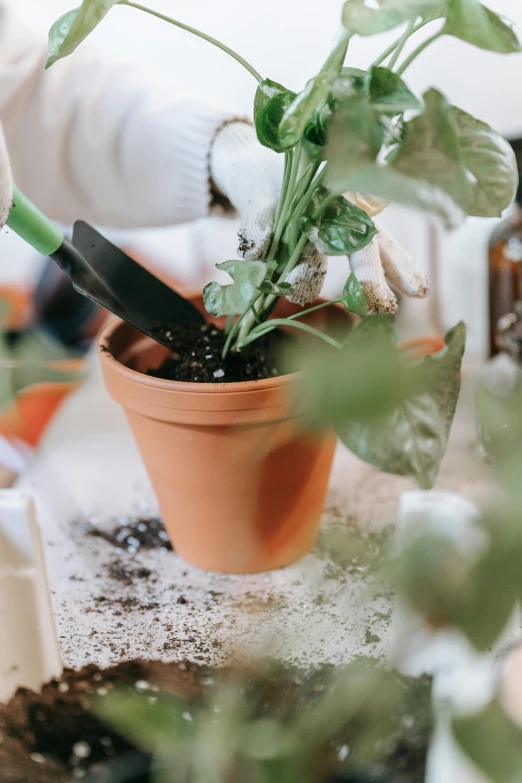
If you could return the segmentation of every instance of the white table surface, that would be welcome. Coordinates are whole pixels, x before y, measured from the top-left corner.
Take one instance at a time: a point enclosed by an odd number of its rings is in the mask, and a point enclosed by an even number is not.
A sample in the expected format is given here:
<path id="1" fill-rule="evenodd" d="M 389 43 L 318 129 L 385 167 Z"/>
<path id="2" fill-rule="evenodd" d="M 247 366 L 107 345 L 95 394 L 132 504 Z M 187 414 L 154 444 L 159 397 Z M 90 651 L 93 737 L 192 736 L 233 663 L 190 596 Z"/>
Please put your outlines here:
<path id="1" fill-rule="evenodd" d="M 140 656 L 170 660 L 190 659 L 210 664 L 223 662 L 236 654 L 266 652 L 303 666 L 346 662 L 358 655 L 385 655 L 390 642 L 393 597 L 374 593 L 364 563 L 352 563 L 351 573 L 328 551 L 331 531 L 346 549 L 352 534 L 378 532 L 395 523 L 400 493 L 413 487 L 409 481 L 382 474 L 359 461 L 342 446 L 338 447 L 319 544 L 311 554 L 289 568 L 265 574 L 239 577 L 206 573 L 186 564 L 173 553 L 163 554 L 156 550 L 118 557 L 128 569 L 143 566 L 152 571 L 152 577 L 124 585 L 108 576 L 108 565 L 115 560 L 114 549 L 104 541 L 86 536 L 79 521 L 85 515 L 101 526 L 114 527 L 114 517 L 154 513 L 156 508 L 150 485 L 120 408 L 106 396 L 97 368 L 86 386 L 66 403 L 50 431 L 38 459 L 23 484 L 36 490 L 43 533 L 53 602 L 65 664 L 75 667 L 90 662 L 105 665 Z M 488 490 L 488 467 L 478 458 L 469 401 L 464 394 L 437 488 L 460 493 L 472 501 L 480 502 Z M 124 609 L 130 598 L 148 608 Z M 181 595 L 188 603 L 175 603 Z"/>

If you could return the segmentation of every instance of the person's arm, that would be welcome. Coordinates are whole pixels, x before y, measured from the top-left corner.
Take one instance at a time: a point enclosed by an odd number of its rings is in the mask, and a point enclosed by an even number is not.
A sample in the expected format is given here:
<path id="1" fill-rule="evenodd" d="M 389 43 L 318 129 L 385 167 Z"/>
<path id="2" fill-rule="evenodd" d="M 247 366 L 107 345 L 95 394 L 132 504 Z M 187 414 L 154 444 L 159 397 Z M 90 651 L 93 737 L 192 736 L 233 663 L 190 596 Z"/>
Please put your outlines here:
<path id="1" fill-rule="evenodd" d="M 47 54 L 45 40 L 25 28 L 0 1 L 0 120 L 3 124 L 15 180 L 20 188 L 51 218 L 68 223 L 80 218 L 96 224 L 122 228 L 167 225 L 196 219 L 207 215 L 212 196 L 209 179 L 209 157 L 211 144 L 219 128 L 232 118 L 228 113 L 166 95 L 143 82 L 136 70 L 114 64 L 97 51 L 85 47 L 47 71 L 43 69 Z"/>

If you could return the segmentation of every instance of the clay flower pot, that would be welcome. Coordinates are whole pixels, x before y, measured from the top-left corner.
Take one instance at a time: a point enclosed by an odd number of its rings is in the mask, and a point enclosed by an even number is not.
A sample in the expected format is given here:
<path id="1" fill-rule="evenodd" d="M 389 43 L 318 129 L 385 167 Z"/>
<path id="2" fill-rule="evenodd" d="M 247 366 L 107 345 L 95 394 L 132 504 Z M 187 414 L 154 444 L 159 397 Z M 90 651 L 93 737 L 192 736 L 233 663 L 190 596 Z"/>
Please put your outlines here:
<path id="1" fill-rule="evenodd" d="M 48 371 L 56 380 L 34 383 L 18 392 L 15 399 L 10 406 L 5 409 L 0 410 L 0 434 L 10 438 L 16 438 L 33 447 L 37 446 L 49 423 L 67 396 L 82 384 L 85 371 L 84 361 L 80 359 L 69 359 L 71 360 L 41 362 L 42 376 Z M 6 361 L 0 363 L 0 372 L 8 373 L 16 366 L 16 362 Z"/>
<path id="2" fill-rule="evenodd" d="M 296 374 L 252 382 L 212 384 L 177 382 L 158 379 L 145 374 L 149 368 L 159 366 L 169 351 L 120 320 L 112 320 L 100 335 L 99 351 L 106 384 L 110 395 L 123 406 L 155 491 L 174 549 L 188 562 L 207 570 L 232 573 L 252 573 L 282 567 L 305 555 L 315 542 L 326 495 L 336 442 L 333 432 L 311 434 L 304 431 L 295 404 Z M 348 317 L 345 310 L 326 308 L 318 312 L 313 324 L 321 328 Z M 298 309 L 285 302 L 276 313 L 286 315 Z"/>

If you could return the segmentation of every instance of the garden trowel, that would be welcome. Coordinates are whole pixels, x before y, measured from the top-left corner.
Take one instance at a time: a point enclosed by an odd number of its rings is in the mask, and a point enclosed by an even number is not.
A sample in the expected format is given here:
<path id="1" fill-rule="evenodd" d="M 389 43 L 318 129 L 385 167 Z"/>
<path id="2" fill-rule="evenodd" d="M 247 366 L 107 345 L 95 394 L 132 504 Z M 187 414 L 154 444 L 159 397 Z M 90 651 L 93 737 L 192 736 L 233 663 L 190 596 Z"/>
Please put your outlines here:
<path id="1" fill-rule="evenodd" d="M 155 340 L 163 342 L 161 334 L 162 327 L 170 325 L 185 325 L 205 322 L 204 317 L 192 303 L 166 285 L 83 221 L 77 221 L 74 226 L 72 242 L 65 238 L 62 231 L 46 217 L 15 187 L 13 194 L 13 204 L 6 225 L 40 253 L 51 257 L 68 275 L 77 291 L 109 310 Z"/>

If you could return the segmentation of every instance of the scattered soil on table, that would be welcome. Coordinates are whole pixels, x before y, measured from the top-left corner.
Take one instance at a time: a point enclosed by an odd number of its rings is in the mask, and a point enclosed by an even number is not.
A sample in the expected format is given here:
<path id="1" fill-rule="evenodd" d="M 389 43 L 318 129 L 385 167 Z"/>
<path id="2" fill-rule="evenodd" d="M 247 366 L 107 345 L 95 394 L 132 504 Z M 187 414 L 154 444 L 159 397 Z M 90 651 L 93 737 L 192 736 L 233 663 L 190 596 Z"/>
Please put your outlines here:
<path id="1" fill-rule="evenodd" d="M 102 671 L 93 665 L 79 671 L 65 670 L 61 679 L 47 684 L 39 695 L 21 688 L 7 706 L 0 705 L 0 780 L 4 783 L 70 783 L 81 778 L 87 783 L 152 783 L 151 758 L 107 725 L 91 711 L 92 704 L 103 711 L 103 700 L 118 688 L 130 689 L 151 709 L 160 697 L 160 689 L 183 699 L 184 719 L 191 722 L 208 694 L 227 673 L 185 662 L 171 663 L 132 661 Z M 429 680 L 410 680 L 397 675 L 399 684 L 406 695 L 399 713 L 393 715 L 394 727 L 384 739 L 385 757 L 369 771 L 371 780 L 393 783 L 424 783 L 427 748 L 431 732 Z M 309 710 L 331 690 L 331 666 L 307 675 L 294 669 L 274 666 L 261 673 L 243 672 L 244 698 L 256 718 L 272 717 L 282 721 Z M 344 726 L 324 747 L 309 780 L 342 780 L 352 783 L 359 779 L 350 770 L 348 753 L 356 746 L 357 723 Z"/>
<path id="2" fill-rule="evenodd" d="M 284 333 L 276 330 L 255 341 L 240 353 L 229 353 L 224 361 L 221 356 L 226 338 L 224 331 L 211 324 L 199 325 L 163 327 L 160 329 L 162 342 L 170 344 L 173 355 L 167 358 L 159 368 L 151 368 L 147 374 L 155 377 L 169 380 L 202 383 L 228 383 L 260 380 L 280 375 L 282 371 L 278 365 L 278 354 L 282 343 L 287 337 Z"/>
<path id="3" fill-rule="evenodd" d="M 149 550 L 156 549 L 167 551 L 172 551 L 172 546 L 161 519 L 157 517 L 143 518 L 132 520 L 125 518 L 120 519 L 118 527 L 109 530 L 101 529 L 90 523 L 86 531 L 88 536 L 102 539 L 114 546 L 120 555 L 125 551 L 133 554 L 139 549 Z"/>

